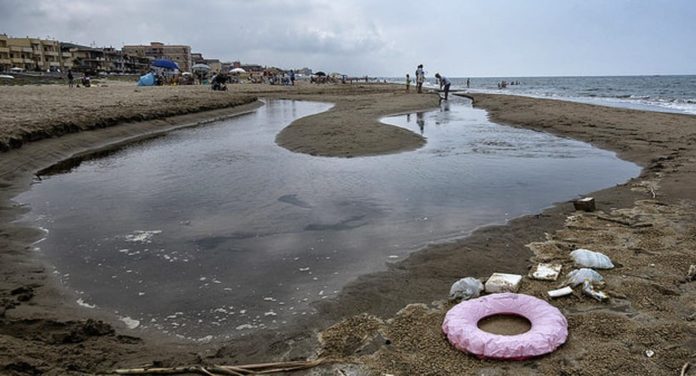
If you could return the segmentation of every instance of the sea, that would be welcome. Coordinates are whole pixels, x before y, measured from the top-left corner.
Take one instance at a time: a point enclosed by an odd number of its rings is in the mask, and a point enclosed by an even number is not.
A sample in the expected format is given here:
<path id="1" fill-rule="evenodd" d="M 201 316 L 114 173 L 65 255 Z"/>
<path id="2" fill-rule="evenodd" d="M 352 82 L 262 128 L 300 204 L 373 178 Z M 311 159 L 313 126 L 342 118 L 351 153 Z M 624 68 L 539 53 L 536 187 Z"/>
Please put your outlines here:
<path id="1" fill-rule="evenodd" d="M 467 77 L 448 77 L 452 83 L 451 91 L 463 90 L 474 93 L 494 93 L 563 100 L 615 107 L 652 111 L 691 114 L 696 114 L 696 75 L 656 75 L 652 76 L 542 77 L 470 77 L 470 87 L 466 86 Z M 425 86 L 431 88 L 438 88 L 433 73 L 427 79 Z M 388 82 L 405 83 L 405 77 L 393 78 L 385 78 Z M 499 88 L 498 84 L 504 81 L 508 82 L 507 88 Z"/>

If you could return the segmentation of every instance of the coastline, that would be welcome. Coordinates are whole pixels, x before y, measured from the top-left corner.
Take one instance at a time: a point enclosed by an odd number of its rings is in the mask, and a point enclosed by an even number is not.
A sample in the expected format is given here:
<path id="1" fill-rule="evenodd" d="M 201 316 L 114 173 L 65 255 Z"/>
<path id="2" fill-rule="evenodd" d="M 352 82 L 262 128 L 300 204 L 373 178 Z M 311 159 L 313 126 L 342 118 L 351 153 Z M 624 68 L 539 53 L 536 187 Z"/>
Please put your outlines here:
<path id="1" fill-rule="evenodd" d="M 480 229 L 464 240 L 436 246 L 413 254 L 405 261 L 389 266 L 387 271 L 365 276 L 350 284 L 335 301 L 319 304 L 322 319 L 312 323 L 302 323 L 285 337 L 302 344 L 290 345 L 269 333 L 240 344 L 228 344 L 205 353 L 205 345 L 192 345 L 206 354 L 206 362 L 266 361 L 283 355 L 290 358 L 312 356 L 317 345 L 314 332 L 344 318 L 353 318 L 324 332 L 321 351 L 325 355 L 369 365 L 371 370 L 381 370 L 388 363 L 403 368 L 390 370 L 399 374 L 420 371 L 423 365 L 432 364 L 438 356 L 427 349 L 412 349 L 415 332 L 422 338 L 439 338 L 439 327 L 423 327 L 423 323 L 435 323 L 446 304 L 439 303 L 430 307 L 414 306 L 398 314 L 406 304 L 418 302 L 427 304 L 445 297 L 451 282 L 468 273 L 484 274 L 495 271 L 524 273 L 532 253 L 527 247 L 529 243 L 548 241 L 547 233 L 563 229 L 568 215 L 573 213 L 571 205 L 563 203 L 538 215 L 515 219 L 504 225 Z M 696 131 L 696 117 L 662 118 L 662 114 L 612 109 L 571 103 L 567 106 L 542 100 L 475 95 L 475 105 L 487 109 L 492 120 L 504 124 L 532 128 L 582 140 L 610 150 L 645 167 L 640 177 L 629 183 L 594 193 L 599 209 L 608 213 L 614 208 L 632 208 L 639 199 L 651 199 L 649 191 L 640 183 L 659 179 L 659 185 L 653 188 L 661 204 L 676 210 L 683 200 L 694 200 L 689 184 L 694 181 L 694 172 L 687 162 L 694 157 L 692 142 Z M 42 365 L 21 349 L 29 346 L 59 348 L 63 355 L 69 354 L 71 343 L 55 342 L 55 330 L 44 341 L 21 335 L 21 331 L 38 331 L 37 325 L 30 326 L 26 320 L 40 318 L 52 321 L 60 333 L 82 333 L 86 338 L 80 344 L 88 347 L 87 355 L 103 357 L 101 362 L 93 361 L 79 367 L 83 370 L 102 371 L 117 365 L 147 364 L 155 359 L 165 359 L 167 364 L 195 363 L 191 346 L 155 344 L 111 334 L 85 335 L 109 330 L 85 329 L 85 323 L 57 324 L 60 320 L 81 316 L 76 310 L 58 306 L 55 292 L 46 292 L 45 273 L 26 263 L 27 243 L 38 235 L 34 231 L 4 225 L 25 210 L 13 206 L 6 198 L 29 185 L 32 170 L 73 154 L 80 148 L 88 149 L 107 132 L 123 127 L 118 126 L 102 130 L 74 134 L 75 145 L 67 142 L 72 135 L 41 141 L 63 144 L 65 151 L 46 150 L 44 161 L 30 156 L 17 159 L 16 169 L 3 162 L 0 221 L 8 252 L 2 254 L 2 302 L 17 300 L 10 290 L 19 285 L 33 288 L 34 297 L 12 309 L 4 310 L 2 335 L 10 339 L 18 356 L 31 366 L 41 370 Z M 351 156 L 408 150 L 417 147 L 422 140 L 406 137 L 406 146 L 387 144 L 382 151 L 375 143 L 351 144 L 356 134 L 368 133 L 376 141 L 390 133 L 371 134 L 379 116 L 427 107 L 434 96 L 400 95 L 366 85 L 367 96 L 356 88 L 351 94 L 324 87 L 299 92 L 262 88 L 251 94 L 294 99 L 311 99 L 338 103 L 332 110 L 294 123 L 278 135 L 277 142 L 290 150 L 318 155 Z M 582 353 L 578 338 L 572 338 L 572 342 L 556 354 L 534 361 L 544 372 L 555 373 L 559 357 L 568 358 L 568 369 L 588 361 L 571 357 L 567 353 Z M 399 320 L 415 325 L 413 332 L 390 335 L 392 346 L 375 343 L 376 332 L 394 333 L 394 327 L 382 320 L 373 319 L 370 315 Z M 491 368 L 501 364 L 475 360 L 435 343 L 432 348 L 461 363 L 450 367 Z M 669 125 L 686 123 L 690 130 L 672 136 L 657 126 L 649 126 L 656 122 Z M 74 355 L 63 360 L 47 360 L 43 366 L 66 369 L 68 362 L 76 362 Z M 408 351 L 417 351 L 432 358 L 408 359 Z M 527 292 L 543 295 L 543 287 L 531 283 Z M 695 262 L 693 253 L 673 268 Z M 5 260 L 26 269 L 7 270 Z M 30 146 L 0 155 L 4 159 L 12 153 L 24 153 Z M 153 129 L 171 121 L 152 120 Z M 328 126 L 333 133 L 323 135 L 316 130 Z M 679 353 L 669 364 L 686 359 Z M 693 286 L 683 295 L 694 296 Z M 199 113 L 200 118 L 210 117 L 211 113 Z M 511 365 L 511 370 L 522 370 L 522 366 Z M 295 132 L 295 137 L 288 137 L 289 129 Z M 0 357 L 0 365 L 10 361 Z M 663 137 L 649 140 L 646 135 Z M 330 144 L 328 150 L 317 144 Z M 391 112 L 382 113 L 386 105 Z"/>

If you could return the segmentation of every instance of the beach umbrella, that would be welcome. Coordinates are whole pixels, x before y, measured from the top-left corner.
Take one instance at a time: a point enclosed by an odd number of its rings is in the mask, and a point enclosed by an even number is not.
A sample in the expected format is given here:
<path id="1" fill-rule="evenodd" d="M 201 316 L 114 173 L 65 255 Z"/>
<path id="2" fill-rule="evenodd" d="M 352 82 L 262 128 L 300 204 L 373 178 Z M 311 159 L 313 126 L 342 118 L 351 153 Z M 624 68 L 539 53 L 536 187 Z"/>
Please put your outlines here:
<path id="1" fill-rule="evenodd" d="M 193 74 L 190 72 L 184 72 L 183 71 L 182 76 L 189 76 Z"/>
<path id="2" fill-rule="evenodd" d="M 316 72 L 315 75 L 318 76 L 327 76 L 325 75 L 327 74 L 322 71 L 318 71 L 320 72 Z"/>
<path id="3" fill-rule="evenodd" d="M 192 66 L 192 70 L 197 71 L 208 71 L 211 69 L 210 66 L 206 65 L 207 64 L 197 63 L 199 64 L 195 64 Z"/>
<path id="4" fill-rule="evenodd" d="M 246 71 L 244 69 L 240 68 L 234 68 L 230 70 L 230 73 L 246 73 Z"/>
<path id="5" fill-rule="evenodd" d="M 153 60 L 151 64 L 153 67 L 157 67 L 167 69 L 178 70 L 179 68 L 178 64 L 175 62 L 170 60 L 164 59 L 155 59 L 157 60 Z"/>
<path id="6" fill-rule="evenodd" d="M 20 72 L 24 71 L 24 69 L 19 67 L 14 67 L 10 69 L 11 71 L 16 72 Z"/>

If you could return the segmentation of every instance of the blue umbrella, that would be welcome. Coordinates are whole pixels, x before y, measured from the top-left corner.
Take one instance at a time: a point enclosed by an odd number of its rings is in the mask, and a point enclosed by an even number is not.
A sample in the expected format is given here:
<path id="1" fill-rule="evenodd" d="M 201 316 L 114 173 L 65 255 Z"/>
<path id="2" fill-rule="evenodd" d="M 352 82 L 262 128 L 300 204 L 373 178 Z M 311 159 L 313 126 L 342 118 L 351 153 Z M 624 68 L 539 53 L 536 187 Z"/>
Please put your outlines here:
<path id="1" fill-rule="evenodd" d="M 173 61 L 165 59 L 156 59 L 158 60 L 153 60 L 151 64 L 152 66 L 157 67 L 174 70 L 175 69 L 179 70 L 179 67 L 177 63 Z"/>

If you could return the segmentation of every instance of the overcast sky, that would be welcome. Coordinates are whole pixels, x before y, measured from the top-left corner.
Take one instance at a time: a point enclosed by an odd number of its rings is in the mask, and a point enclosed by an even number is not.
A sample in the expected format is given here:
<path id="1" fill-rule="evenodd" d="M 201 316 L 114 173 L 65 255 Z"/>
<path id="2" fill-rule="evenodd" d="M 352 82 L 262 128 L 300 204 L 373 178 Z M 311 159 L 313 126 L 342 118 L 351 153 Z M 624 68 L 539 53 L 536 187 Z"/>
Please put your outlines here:
<path id="1" fill-rule="evenodd" d="M 147 44 L 152 41 L 191 45 L 194 52 L 201 52 L 207 58 L 292 68 L 308 67 L 318 70 L 359 75 L 398 76 L 413 72 L 417 64 L 422 63 L 430 74 L 438 71 L 450 76 L 503 76 L 696 74 L 696 0 L 446 0 L 440 1 L 380 0 L 115 0 L 0 0 L 0 32 L 13 36 L 46 37 L 88 45 L 121 47 L 125 44 Z"/>

